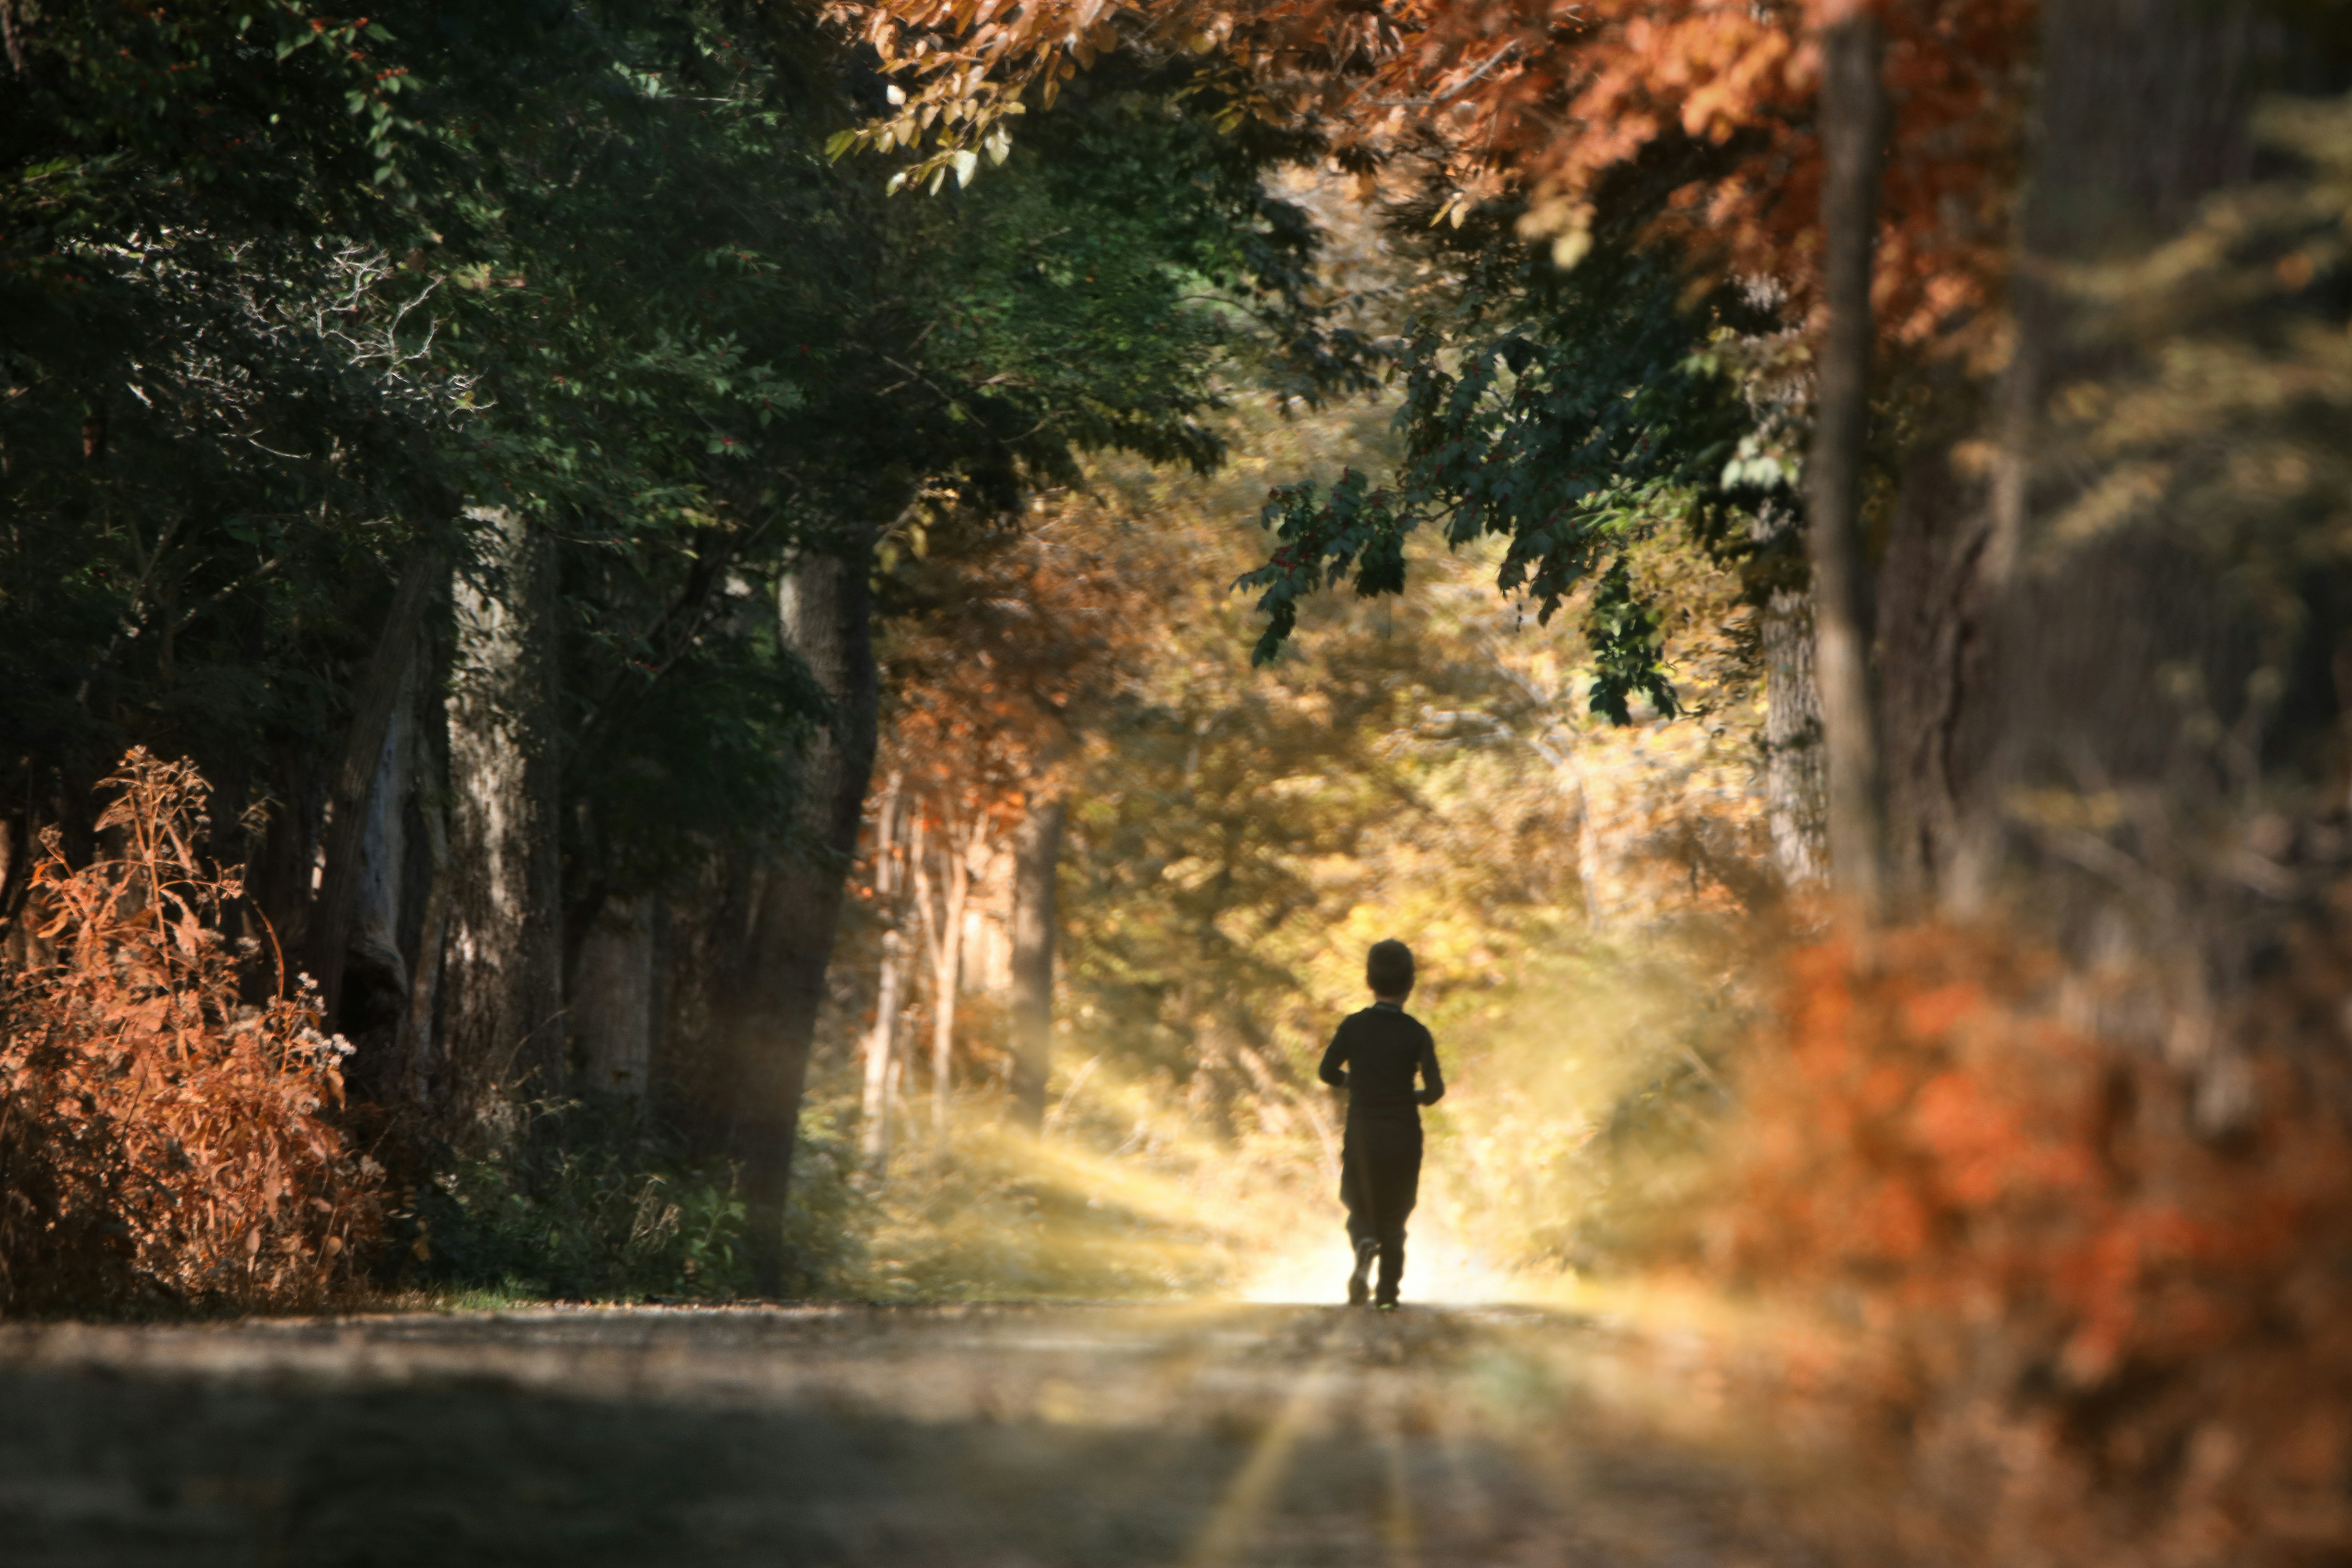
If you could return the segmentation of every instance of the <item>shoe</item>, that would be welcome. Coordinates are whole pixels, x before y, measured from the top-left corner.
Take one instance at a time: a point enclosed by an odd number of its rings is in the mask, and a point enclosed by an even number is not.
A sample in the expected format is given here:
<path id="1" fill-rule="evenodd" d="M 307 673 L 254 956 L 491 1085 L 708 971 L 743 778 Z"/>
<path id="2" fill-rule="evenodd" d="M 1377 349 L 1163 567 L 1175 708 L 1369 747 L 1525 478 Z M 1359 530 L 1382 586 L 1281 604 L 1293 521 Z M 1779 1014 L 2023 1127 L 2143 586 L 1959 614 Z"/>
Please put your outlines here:
<path id="1" fill-rule="evenodd" d="M 1370 1277 L 1377 1254 L 1377 1244 L 1370 1242 L 1358 1244 L 1354 1269 L 1348 1281 L 1347 1300 L 1349 1306 L 1361 1306 L 1366 1304 L 1370 1296 Z"/>
<path id="2" fill-rule="evenodd" d="M 1392 1312 L 1399 1310 L 1399 1302 L 1393 1300 L 1378 1301 L 1373 1309 L 1377 1311 Z"/>

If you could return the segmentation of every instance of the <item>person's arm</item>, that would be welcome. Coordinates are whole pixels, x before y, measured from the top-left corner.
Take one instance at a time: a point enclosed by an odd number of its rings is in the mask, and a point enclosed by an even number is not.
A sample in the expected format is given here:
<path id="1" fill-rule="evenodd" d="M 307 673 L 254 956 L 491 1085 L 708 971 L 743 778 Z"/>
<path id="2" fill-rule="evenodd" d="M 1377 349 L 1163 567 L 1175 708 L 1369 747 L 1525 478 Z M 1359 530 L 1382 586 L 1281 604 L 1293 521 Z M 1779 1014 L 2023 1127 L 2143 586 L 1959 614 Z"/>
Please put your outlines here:
<path id="1" fill-rule="evenodd" d="M 1345 1068 L 1349 1054 L 1347 1040 L 1348 1031 L 1344 1020 L 1323 1056 L 1318 1070 L 1318 1078 L 1324 1084 L 1341 1089 L 1347 1088 L 1349 1081 Z"/>
<path id="2" fill-rule="evenodd" d="M 1444 1097 L 1445 1088 L 1434 1047 L 1433 1037 L 1425 1034 L 1419 1062 L 1419 1071 L 1424 1087 L 1415 1094 L 1416 1103 L 1424 1106 L 1433 1105 Z"/>

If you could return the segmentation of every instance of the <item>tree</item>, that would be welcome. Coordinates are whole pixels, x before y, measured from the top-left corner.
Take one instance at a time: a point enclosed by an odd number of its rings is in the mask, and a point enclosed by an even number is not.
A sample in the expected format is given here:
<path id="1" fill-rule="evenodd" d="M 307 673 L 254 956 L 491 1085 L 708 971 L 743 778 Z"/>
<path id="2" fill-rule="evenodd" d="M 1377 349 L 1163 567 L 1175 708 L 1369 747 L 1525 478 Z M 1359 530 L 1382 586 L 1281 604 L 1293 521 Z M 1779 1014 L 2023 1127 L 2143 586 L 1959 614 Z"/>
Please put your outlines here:
<path id="1" fill-rule="evenodd" d="M 1593 708 L 1624 721 L 1627 701 L 1640 694 L 1670 711 L 1674 702 L 1647 626 L 1623 593 L 1623 549 L 1650 530 L 1690 520 L 1701 541 L 1735 544 L 1721 494 L 1727 468 L 1751 501 L 1784 482 L 1776 462 L 1745 460 L 1740 443 L 1754 424 L 1729 362 L 1709 345 L 1777 324 L 1738 289 L 1712 289 L 1687 311 L 1677 301 L 1686 289 L 1670 258 L 1618 247 L 1565 276 L 1507 239 L 1511 213 L 1486 216 L 1444 260 L 1465 273 L 1456 299 L 1428 301 L 1400 353 L 1404 395 L 1396 417 L 1405 441 L 1391 489 L 1351 469 L 1324 495 L 1312 484 L 1276 489 L 1261 516 L 1276 542 L 1270 563 L 1243 577 L 1269 619 L 1254 655 L 1262 663 L 1280 650 L 1306 598 L 1350 576 L 1360 596 L 1396 593 L 1404 587 L 1407 535 L 1426 527 L 1456 551 L 1491 535 L 1507 542 L 1496 582 L 1505 594 L 1525 593 L 1545 622 L 1582 585 L 1613 582 L 1592 604 L 1586 628 L 1603 661 Z M 1399 213 L 1399 228 L 1426 215 L 1425 204 Z M 1619 221 L 1620 232 L 1636 228 L 1644 215 L 1637 209 Z"/>
<path id="2" fill-rule="evenodd" d="M 1802 361 L 1771 290 L 1750 287 L 1695 288 L 1672 247 L 1634 243 L 1706 152 L 1657 150 L 1602 191 L 1593 251 L 1567 273 L 1515 237 L 1519 208 L 1503 202 L 1432 227 L 1446 196 L 1423 191 L 1389 211 L 1389 242 L 1427 255 L 1433 278 L 1411 301 L 1415 320 L 1402 349 L 1402 452 L 1390 471 L 1345 474 L 1328 492 L 1314 485 L 1278 487 L 1262 516 L 1274 535 L 1271 561 L 1243 577 L 1269 617 L 1256 647 L 1261 662 L 1277 656 L 1312 595 L 1353 575 L 1359 595 L 1401 591 L 1411 535 L 1425 530 L 1457 552 L 1498 542 L 1497 586 L 1529 602 L 1540 625 L 1575 597 L 1582 637 L 1598 659 L 1585 703 L 1617 724 L 1632 722 L 1633 702 L 1670 716 L 1678 705 L 1658 606 L 1634 589 L 1628 563 L 1657 539 L 1739 567 L 1762 628 L 1755 636 L 1775 721 L 1764 738 L 1763 771 L 1782 828 L 1779 864 L 1792 885 L 1819 873 L 1819 726 L 1810 657 L 1793 657 L 1790 644 L 1811 634 L 1807 574 L 1793 547 L 1798 499 L 1791 489 L 1804 407 Z"/>
<path id="3" fill-rule="evenodd" d="M 337 667 L 366 660 L 380 623 L 398 557 L 450 514 L 454 499 L 431 448 L 464 399 L 467 381 L 419 351 L 417 310 L 432 289 L 387 263 L 424 226 L 406 186 L 408 122 L 394 110 L 407 82 L 382 26 L 316 23 L 299 8 L 197 6 L 165 15 L 62 9 L 26 15 L 11 52 L 12 90 L 0 116 L 0 376 L 11 389 L 0 429 L 9 458 L 0 485 L 14 517 L 7 637 L 14 694 L 4 721 L 20 802 L 39 798 L 74 833 L 89 783 L 133 732 L 173 750 L 197 749 L 233 798 L 278 797 L 253 893 L 299 953 L 314 910 L 305 838 L 312 765 L 285 756 L 285 733 L 341 735 L 345 826 L 364 815 L 370 731 L 383 722 L 384 684 L 357 715 L 335 700 Z M 340 917 L 347 886 L 339 868 L 319 924 Z"/>
<path id="4" fill-rule="evenodd" d="M 784 638 L 832 701 L 833 721 L 813 748 L 803 774 L 804 841 L 814 848 L 814 866 L 769 865 L 746 952 L 747 967 L 729 1021 L 730 1064 L 740 1076 L 731 1147 L 741 1158 L 747 1202 L 752 1216 L 753 1276 L 765 1291 L 782 1294 L 782 1225 L 811 1037 L 831 954 L 850 849 L 854 849 L 874 756 L 877 700 L 864 542 L 855 535 L 845 558 L 814 556 L 794 564 L 780 590 Z"/>

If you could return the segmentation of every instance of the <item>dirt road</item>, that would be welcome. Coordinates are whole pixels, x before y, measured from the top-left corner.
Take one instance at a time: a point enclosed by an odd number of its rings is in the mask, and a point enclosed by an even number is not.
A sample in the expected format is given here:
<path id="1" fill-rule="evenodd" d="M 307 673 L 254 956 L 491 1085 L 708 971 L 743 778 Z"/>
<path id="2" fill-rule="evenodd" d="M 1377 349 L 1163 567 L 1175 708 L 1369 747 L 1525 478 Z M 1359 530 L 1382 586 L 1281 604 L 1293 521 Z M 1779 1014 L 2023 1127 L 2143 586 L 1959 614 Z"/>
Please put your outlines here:
<path id="1" fill-rule="evenodd" d="M 389 1317 L 169 1328 L 0 1327 L 0 1562 L 13 1568 L 56 1565 L 531 1564 L 924 1564 L 927 1568 L 1244 1564 L 1781 1567 L 1812 1560 L 1765 1525 L 1751 1491 L 1723 1468 L 1660 1437 L 1603 1390 L 1607 1347 L 1578 1321 L 1528 1310 L 1411 1309 L 1391 1316 L 1311 1308 L 1055 1308 L 599 1310 Z"/>

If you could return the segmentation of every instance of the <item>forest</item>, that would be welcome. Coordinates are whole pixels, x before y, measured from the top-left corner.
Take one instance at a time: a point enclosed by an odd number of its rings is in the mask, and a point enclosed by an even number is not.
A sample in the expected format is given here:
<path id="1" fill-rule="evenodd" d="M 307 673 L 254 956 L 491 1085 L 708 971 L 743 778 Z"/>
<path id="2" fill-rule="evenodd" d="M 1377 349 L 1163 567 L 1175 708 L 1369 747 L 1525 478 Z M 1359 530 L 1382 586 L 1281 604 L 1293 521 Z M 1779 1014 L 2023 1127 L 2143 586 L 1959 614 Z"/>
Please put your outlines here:
<path id="1" fill-rule="evenodd" d="M 1449 1088 L 1430 1106 L 1402 1318 L 1234 1318 L 1276 1350 L 1465 1378 L 1460 1430 L 1361 1373 L 1402 1499 L 1421 1442 L 1525 1458 L 1578 1399 L 1754 1487 L 1778 1533 L 1704 1561 L 2192 1565 L 2352 1562 L 2352 12 L 2320 0 L 409 0 L 344 16 L 279 0 L 0 0 L 0 1382 L 62 1373 L 40 1335 L 334 1323 L 632 1321 L 759 1334 L 853 1310 L 886 1338 L 973 1312 L 1266 1310 L 1342 1300 L 1359 1115 L 1318 1068 L 1381 938 L 1406 941 Z M 1166 1414 L 1257 1434 L 1185 1546 L 1055 1545 L 1012 1502 L 977 1512 L 1019 1562 L 1325 1562 L 1270 1534 L 1284 1477 L 1357 1460 L 1279 1386 L 1258 1415 Z M 1499 1501 L 1384 1534 L 1392 1561 L 1505 1561 Z M 1037 1385 L 1037 1433 L 1143 1420 L 1075 1404 L 1111 1353 Z M 808 1562 L 966 1561 L 908 1537 L 794 1549 Z M 68 1452 L 0 1420 L 0 1457 Z"/>

